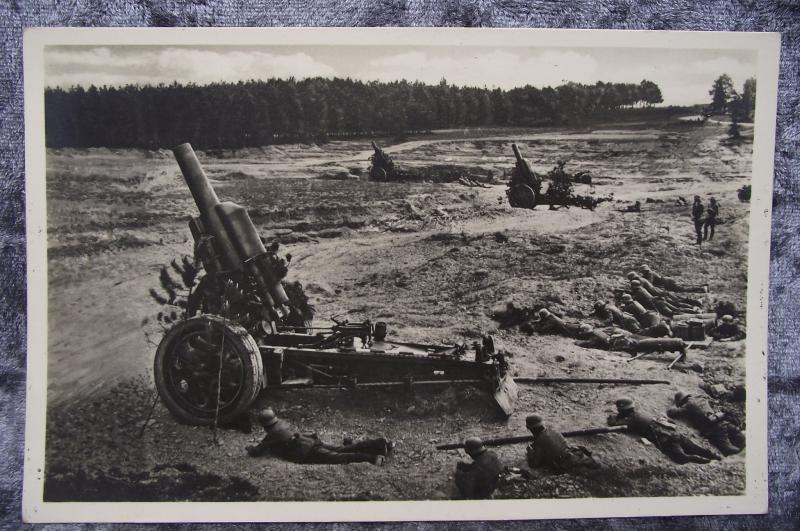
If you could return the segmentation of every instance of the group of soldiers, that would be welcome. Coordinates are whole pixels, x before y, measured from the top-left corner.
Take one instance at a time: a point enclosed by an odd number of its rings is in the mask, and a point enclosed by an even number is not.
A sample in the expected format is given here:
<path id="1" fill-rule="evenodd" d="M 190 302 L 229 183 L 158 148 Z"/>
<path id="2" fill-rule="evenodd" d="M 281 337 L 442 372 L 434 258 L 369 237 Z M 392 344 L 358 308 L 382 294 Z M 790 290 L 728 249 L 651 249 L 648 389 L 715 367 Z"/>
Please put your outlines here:
<path id="1" fill-rule="evenodd" d="M 645 439 L 673 461 L 679 464 L 695 463 L 704 464 L 741 452 L 745 446 L 745 435 L 725 413 L 715 412 L 706 399 L 697 398 L 680 390 L 674 397 L 675 405 L 666 412 L 669 419 L 682 420 L 715 447 L 717 451 L 712 450 L 679 433 L 675 424 L 664 418 L 658 418 L 638 410 L 633 400 L 627 397 L 621 397 L 615 401 L 617 413 L 607 419 L 608 426 L 624 426 L 628 435 Z M 567 473 L 581 469 L 597 469 L 603 467 L 586 447 L 570 445 L 561 433 L 546 426 L 541 415 L 531 415 L 526 418 L 526 426 L 532 435 L 532 442 L 526 449 L 526 463 L 531 469 L 545 468 L 555 473 Z M 479 437 L 471 437 L 464 442 L 465 451 L 473 459 L 472 463 L 457 463 L 455 482 L 461 496 L 465 498 L 487 498 L 491 496 L 500 481 L 509 470 L 494 452 L 486 448 Z"/>
<path id="2" fill-rule="evenodd" d="M 703 206 L 700 196 L 695 195 L 692 207 L 692 220 L 694 224 L 697 245 L 702 245 L 702 241 L 709 241 L 714 239 L 715 227 L 719 222 L 719 206 L 715 198 L 711 196 L 707 207 Z"/>
<path id="3" fill-rule="evenodd" d="M 745 447 L 745 434 L 723 413 L 714 411 L 707 401 L 680 390 L 674 397 L 674 406 L 665 413 L 671 419 L 683 421 L 710 442 L 718 451 L 710 450 L 677 431 L 675 425 L 663 418 L 658 418 L 638 410 L 631 398 L 621 397 L 614 402 L 618 413 L 607 418 L 608 426 L 624 426 L 627 434 L 645 439 L 677 464 L 705 463 L 738 453 Z M 258 457 L 268 453 L 286 460 L 301 464 L 340 464 L 364 462 L 381 467 L 392 454 L 394 444 L 384 438 L 368 439 L 356 442 L 345 439 L 341 445 L 331 445 L 323 442 L 316 433 L 300 432 L 278 416 L 270 407 L 259 412 L 257 418 L 266 433 L 260 444 L 245 448 L 251 457 Z M 586 447 L 570 445 L 562 433 L 546 426 L 542 416 L 533 414 L 526 417 L 526 426 L 532 436 L 525 453 L 526 463 L 530 469 L 545 468 L 557 474 L 583 469 L 597 469 L 602 467 Z M 491 497 L 500 480 L 510 471 L 495 453 L 487 448 L 479 437 L 469 437 L 462 445 L 472 462 L 457 462 L 454 478 L 459 497 L 470 499 Z"/>
<path id="4" fill-rule="evenodd" d="M 684 295 L 688 293 L 707 293 L 707 286 L 687 285 L 658 273 L 646 265 L 642 265 L 639 272 L 632 271 L 627 274 L 628 286 L 619 295 L 617 304 L 601 300 L 594 303 L 594 314 L 599 326 L 586 323 L 568 322 L 546 308 L 538 310 L 538 318 L 527 324 L 528 330 L 542 334 L 560 334 L 577 340 L 576 344 L 581 347 L 636 352 L 658 350 L 685 351 L 686 346 L 682 340 L 673 337 L 669 322 L 676 314 L 696 314 L 701 311 L 703 301 Z"/>
<path id="5" fill-rule="evenodd" d="M 676 361 L 684 360 L 688 345 L 683 339 L 675 337 L 670 325 L 677 315 L 690 316 L 700 314 L 705 303 L 691 294 L 708 293 L 708 286 L 687 284 L 661 274 L 646 265 L 640 265 L 639 272 L 632 271 L 627 274 L 628 286 L 618 292 L 617 303 L 601 300 L 595 302 L 593 315 L 596 320 L 594 324 L 586 322 L 570 322 L 555 314 L 548 308 L 539 309 L 535 318 L 523 323 L 522 330 L 531 333 L 562 335 L 576 340 L 575 344 L 584 348 L 594 348 L 612 351 L 624 351 L 635 355 L 660 351 L 680 352 Z M 707 331 L 715 340 L 732 341 L 743 339 L 745 335 L 733 317 L 727 314 L 722 316 L 719 324 Z"/>

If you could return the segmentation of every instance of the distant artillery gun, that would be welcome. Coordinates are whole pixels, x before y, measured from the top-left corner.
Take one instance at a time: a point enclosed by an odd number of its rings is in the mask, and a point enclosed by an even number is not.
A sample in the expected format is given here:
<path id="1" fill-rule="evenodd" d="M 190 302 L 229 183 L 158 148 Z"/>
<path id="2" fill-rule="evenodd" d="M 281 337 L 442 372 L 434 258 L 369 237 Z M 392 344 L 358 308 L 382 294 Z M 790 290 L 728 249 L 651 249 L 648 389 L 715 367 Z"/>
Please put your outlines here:
<path id="1" fill-rule="evenodd" d="M 231 422 L 249 409 L 263 388 L 321 388 L 400 387 L 455 383 L 485 386 L 506 415 L 512 414 L 518 391 L 503 354 L 496 352 L 490 335 L 474 345 L 474 355 L 470 355 L 465 344 L 431 345 L 387 340 L 385 323 L 335 321 L 330 327 L 314 328 L 307 312 L 299 311 L 284 288 L 283 280 L 288 272 L 288 261 L 278 256 L 278 245 L 265 246 L 245 208 L 230 202 L 220 202 L 190 145 L 184 143 L 173 151 L 200 213 L 188 222 L 195 242 L 195 260 L 203 265 L 204 274 L 188 296 L 184 318 L 173 321 L 157 347 L 154 363 L 155 384 L 162 402 L 181 422 L 209 426 Z"/>
<path id="2" fill-rule="evenodd" d="M 390 156 L 380 147 L 379 147 L 375 141 L 371 141 L 371 144 L 374 151 L 370 158 L 371 165 L 369 169 L 369 175 L 372 180 L 382 181 L 390 178 L 394 176 L 395 168 L 394 162 Z"/>
<path id="3" fill-rule="evenodd" d="M 546 179 L 532 170 L 528 160 L 523 157 L 517 145 L 512 143 L 512 149 L 516 158 L 516 162 L 506 194 L 512 207 L 533 209 L 539 204 L 549 204 L 551 210 L 557 206 L 576 206 L 593 210 L 600 202 L 612 200 L 611 198 L 577 195 L 573 192 L 573 182 L 592 184 L 591 175 L 587 172 L 581 172 L 571 175 L 564 171 L 565 161 L 558 161 L 557 165 L 546 176 L 549 183 L 546 191 L 542 193 L 543 183 Z"/>
<path id="4" fill-rule="evenodd" d="M 445 182 L 456 182 L 465 186 L 474 187 L 488 187 L 485 182 L 491 182 L 491 175 L 487 178 L 482 175 L 478 175 L 473 169 L 447 164 L 438 164 L 417 168 L 405 168 L 395 163 L 391 156 L 374 141 L 370 141 L 374 152 L 369 158 L 371 164 L 368 170 L 369 178 L 374 181 L 390 181 L 411 182 L 428 181 L 440 183 Z"/>

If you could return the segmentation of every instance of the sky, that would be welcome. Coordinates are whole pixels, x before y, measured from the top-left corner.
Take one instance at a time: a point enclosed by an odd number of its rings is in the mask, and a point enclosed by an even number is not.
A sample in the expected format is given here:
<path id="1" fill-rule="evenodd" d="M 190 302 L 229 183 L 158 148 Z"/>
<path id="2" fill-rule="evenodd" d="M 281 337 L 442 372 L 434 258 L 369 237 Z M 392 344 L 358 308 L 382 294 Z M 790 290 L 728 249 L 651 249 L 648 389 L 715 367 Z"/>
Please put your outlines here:
<path id="1" fill-rule="evenodd" d="M 334 46 L 206 46 L 67 46 L 47 47 L 45 54 L 45 82 L 47 86 L 56 87 L 170 83 L 174 82 L 202 84 L 224 81 L 296 77 L 348 77 L 365 81 L 393 81 L 403 79 L 434 84 L 445 78 L 449 84 L 507 89 L 528 85 L 540 87 L 560 85 L 569 81 L 592 84 L 598 81 L 635 83 L 648 79 L 660 85 L 665 105 L 684 105 L 709 102 L 708 92 L 714 80 L 723 73 L 729 74 L 739 90 L 746 78 L 756 76 L 756 52 L 740 50 L 614 48 L 512 47 L 482 46 Z"/>

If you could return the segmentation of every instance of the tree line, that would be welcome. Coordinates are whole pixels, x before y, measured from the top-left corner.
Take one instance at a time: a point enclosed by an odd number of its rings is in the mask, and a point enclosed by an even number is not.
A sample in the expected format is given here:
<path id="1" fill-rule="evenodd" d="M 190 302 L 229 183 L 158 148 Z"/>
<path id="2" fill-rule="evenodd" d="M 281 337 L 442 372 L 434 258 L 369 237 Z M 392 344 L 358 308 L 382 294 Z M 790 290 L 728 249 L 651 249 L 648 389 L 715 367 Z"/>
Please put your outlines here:
<path id="1" fill-rule="evenodd" d="M 454 86 L 443 80 L 435 85 L 413 82 L 364 82 L 350 79 L 317 77 L 299 80 L 292 78 L 232 83 L 149 85 L 144 86 L 48 88 L 45 92 L 46 143 L 50 147 L 118 147 L 155 149 L 189 141 L 199 149 L 238 148 L 290 142 L 323 142 L 332 137 L 414 133 L 439 129 L 469 127 L 556 125 L 578 123 L 587 119 L 613 117 L 625 109 L 650 106 L 663 102 L 661 91 L 654 82 L 580 84 L 570 82 L 555 88 L 526 86 L 508 90 Z"/>

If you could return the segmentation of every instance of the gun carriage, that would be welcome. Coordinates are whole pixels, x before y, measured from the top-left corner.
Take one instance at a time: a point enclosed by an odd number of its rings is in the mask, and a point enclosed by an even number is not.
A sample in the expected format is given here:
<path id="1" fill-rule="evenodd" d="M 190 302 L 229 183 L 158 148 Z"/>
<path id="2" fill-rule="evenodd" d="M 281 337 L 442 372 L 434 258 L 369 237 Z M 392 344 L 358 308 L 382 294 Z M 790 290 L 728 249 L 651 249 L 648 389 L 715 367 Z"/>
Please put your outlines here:
<path id="1" fill-rule="evenodd" d="M 558 206 L 576 206 L 592 210 L 601 202 L 610 200 L 610 198 L 601 198 L 590 196 L 577 195 L 573 193 L 573 183 L 592 184 L 591 177 L 587 172 L 581 172 L 571 175 L 564 170 L 565 162 L 559 161 L 556 167 L 546 175 L 547 179 L 533 171 L 528 160 L 523 157 L 517 145 L 512 143 L 512 148 L 516 161 L 506 192 L 510 205 L 515 208 L 522 208 L 533 209 L 539 204 L 549 204 L 551 208 Z M 549 181 L 547 189 L 543 192 L 543 184 L 545 180 Z"/>
<path id="2" fill-rule="evenodd" d="M 512 413 L 517 390 L 503 355 L 495 352 L 493 340 L 488 335 L 469 352 L 466 345 L 430 345 L 387 340 L 386 323 L 336 321 L 329 327 L 314 328 L 310 319 L 293 304 L 282 283 L 288 272 L 288 261 L 279 256 L 276 243 L 266 248 L 246 210 L 237 204 L 219 201 L 190 144 L 182 144 L 173 151 L 200 213 L 188 222 L 195 244 L 195 256 L 205 272 L 188 298 L 186 316 L 167 330 L 157 348 L 154 364 L 155 383 L 162 402 L 181 421 L 192 424 L 209 425 L 231 421 L 249 409 L 262 389 L 315 387 L 348 388 L 390 386 L 406 387 L 447 383 L 479 384 L 488 388 L 506 415 Z"/>

